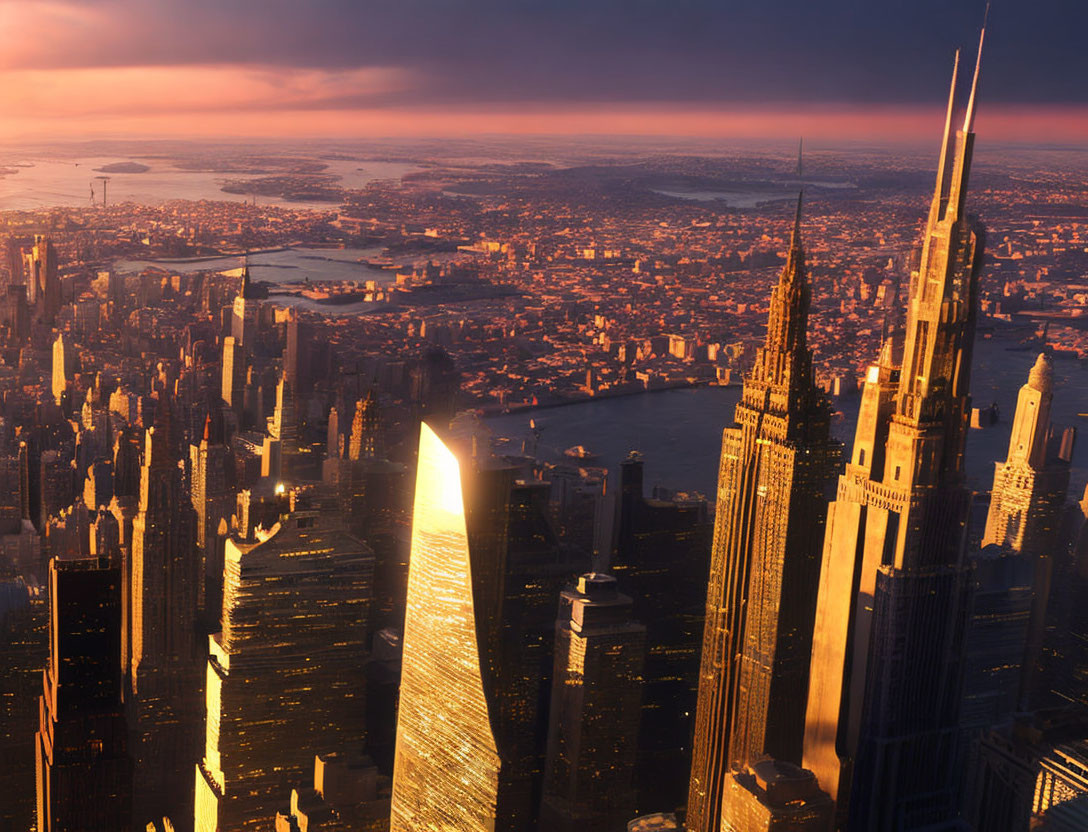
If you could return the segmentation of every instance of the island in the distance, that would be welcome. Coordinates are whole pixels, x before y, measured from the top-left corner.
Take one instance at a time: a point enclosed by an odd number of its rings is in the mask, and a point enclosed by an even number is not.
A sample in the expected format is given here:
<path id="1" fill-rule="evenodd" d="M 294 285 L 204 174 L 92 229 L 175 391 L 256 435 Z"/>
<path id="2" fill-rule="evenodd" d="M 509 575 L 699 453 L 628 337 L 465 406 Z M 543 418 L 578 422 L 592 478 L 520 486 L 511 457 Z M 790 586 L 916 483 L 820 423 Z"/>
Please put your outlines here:
<path id="1" fill-rule="evenodd" d="M 149 171 L 150 167 L 141 163 L 130 161 L 110 163 L 94 169 L 96 172 L 107 173 L 143 173 Z"/>

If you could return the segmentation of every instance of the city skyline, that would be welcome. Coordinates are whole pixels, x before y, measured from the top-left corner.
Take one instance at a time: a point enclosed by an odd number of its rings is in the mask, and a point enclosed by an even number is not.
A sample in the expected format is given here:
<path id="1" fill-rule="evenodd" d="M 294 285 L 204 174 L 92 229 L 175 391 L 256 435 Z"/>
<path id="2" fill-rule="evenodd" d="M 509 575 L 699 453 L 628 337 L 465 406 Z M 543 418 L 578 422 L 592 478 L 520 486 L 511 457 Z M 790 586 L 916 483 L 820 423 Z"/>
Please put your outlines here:
<path id="1" fill-rule="evenodd" d="M 0 136 L 38 135 L 0 162 L 0 828 L 17 832 L 862 832 L 1051 832 L 1088 828 L 1088 451 L 1075 437 L 1088 411 L 1088 155 L 1077 150 L 1088 116 L 1077 30 L 1088 18 L 1061 0 L 1007 13 L 982 4 L 730 1 L 535 3 L 315 0 L 314 4 L 149 0 L 0 0 L 0 106 L 13 111 Z M 405 138 L 360 139 L 392 125 Z"/>

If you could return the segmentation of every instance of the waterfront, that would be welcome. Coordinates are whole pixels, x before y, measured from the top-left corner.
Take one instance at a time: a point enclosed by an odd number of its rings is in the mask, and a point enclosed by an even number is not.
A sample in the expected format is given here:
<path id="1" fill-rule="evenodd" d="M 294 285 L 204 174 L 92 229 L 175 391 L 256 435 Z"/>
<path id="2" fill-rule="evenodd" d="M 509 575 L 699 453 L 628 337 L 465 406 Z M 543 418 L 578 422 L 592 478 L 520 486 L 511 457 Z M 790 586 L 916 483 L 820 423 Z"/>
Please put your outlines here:
<path id="1" fill-rule="evenodd" d="M 538 450 L 543 458 L 557 462 L 566 448 L 580 444 L 599 456 L 594 464 L 614 468 L 633 449 L 641 452 L 645 461 L 647 490 L 658 484 L 671 490 L 697 491 L 712 498 L 716 488 L 722 429 L 732 422 L 734 408 L 740 396 L 740 388 L 697 387 L 602 399 L 561 407 L 491 417 L 486 421 L 495 436 L 508 439 L 510 450 L 520 450 L 522 440 L 529 436 L 530 417 L 542 432 Z M 1005 457 L 1018 392 L 1038 354 L 1034 351 L 1009 351 L 1005 341 L 979 338 L 976 345 L 972 386 L 974 406 L 985 406 L 997 402 L 1001 415 L 999 423 L 989 428 L 969 431 L 966 454 L 968 482 L 973 489 L 988 491 L 992 483 L 993 463 Z M 1088 422 L 1077 414 L 1088 411 L 1088 374 L 1074 358 L 1054 358 L 1055 389 L 1053 419 L 1056 425 L 1077 427 Z M 857 396 L 836 400 L 833 432 L 848 448 L 852 442 L 859 400 Z M 1079 500 L 1088 479 L 1088 439 L 1076 445 L 1069 496 Z"/>
<path id="2" fill-rule="evenodd" d="M 13 172 L 0 176 L 0 210 L 33 210 L 42 208 L 84 206 L 91 204 L 91 188 L 93 183 L 96 202 L 101 203 L 102 194 L 97 167 L 136 160 L 150 169 L 141 173 L 110 173 L 106 200 L 110 204 L 125 202 L 155 205 L 175 199 L 231 201 L 236 202 L 251 200 L 250 195 L 225 193 L 221 189 L 225 181 L 259 179 L 258 175 L 185 170 L 156 158 L 107 156 L 64 159 L 50 158 L 6 159 L 0 163 L 0 168 L 10 168 Z M 360 188 L 373 180 L 398 179 L 420 167 L 408 163 L 332 160 L 323 162 L 327 167 L 321 172 L 339 177 L 334 184 L 348 188 Z M 258 195 L 258 204 L 335 211 L 336 203 L 296 201 Z"/>

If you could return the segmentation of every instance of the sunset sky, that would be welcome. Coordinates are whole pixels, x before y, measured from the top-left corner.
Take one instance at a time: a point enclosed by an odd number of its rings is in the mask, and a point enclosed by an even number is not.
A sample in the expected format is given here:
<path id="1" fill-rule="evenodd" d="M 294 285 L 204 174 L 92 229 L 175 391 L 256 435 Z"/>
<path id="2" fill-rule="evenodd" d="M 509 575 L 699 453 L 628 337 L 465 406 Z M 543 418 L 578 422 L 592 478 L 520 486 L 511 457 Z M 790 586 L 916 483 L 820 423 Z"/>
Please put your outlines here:
<path id="1" fill-rule="evenodd" d="M 436 136 L 484 133 L 690 135 L 753 138 L 803 134 L 817 138 L 928 139 L 946 93 L 953 50 L 960 45 L 971 62 L 985 3 L 969 0 L 311 0 L 0 0 L 0 139 L 131 137 L 271 137 Z M 1088 52 L 1081 46 L 1088 15 L 1085 0 L 998 1 L 988 29 L 978 128 L 992 139 L 1088 142 Z"/>

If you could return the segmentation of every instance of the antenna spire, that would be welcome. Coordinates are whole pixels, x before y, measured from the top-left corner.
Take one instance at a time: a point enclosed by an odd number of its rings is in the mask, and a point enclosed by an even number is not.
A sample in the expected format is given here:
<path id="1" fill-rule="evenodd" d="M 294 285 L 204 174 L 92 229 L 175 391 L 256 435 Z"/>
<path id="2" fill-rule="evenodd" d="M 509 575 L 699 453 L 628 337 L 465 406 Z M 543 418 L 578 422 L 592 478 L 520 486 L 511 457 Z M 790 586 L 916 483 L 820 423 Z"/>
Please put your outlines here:
<path id="1" fill-rule="evenodd" d="M 945 184 L 947 161 L 949 153 L 952 121 L 955 104 L 955 97 L 960 53 L 958 48 L 955 53 L 954 64 L 948 102 L 937 175 L 936 188 L 930 218 L 931 224 L 941 219 L 947 199 L 945 192 Z"/>
<path id="2" fill-rule="evenodd" d="M 963 128 L 964 133 L 972 133 L 975 107 L 976 94 L 979 76 L 982 50 L 990 6 L 987 2 L 983 25 L 980 32 L 979 44 L 971 90 L 964 121 Z"/>
<path id="3" fill-rule="evenodd" d="M 800 228 L 802 212 L 803 188 L 799 193 L 797 204 L 794 224 L 791 237 L 791 249 L 797 249 L 800 245 Z"/>

